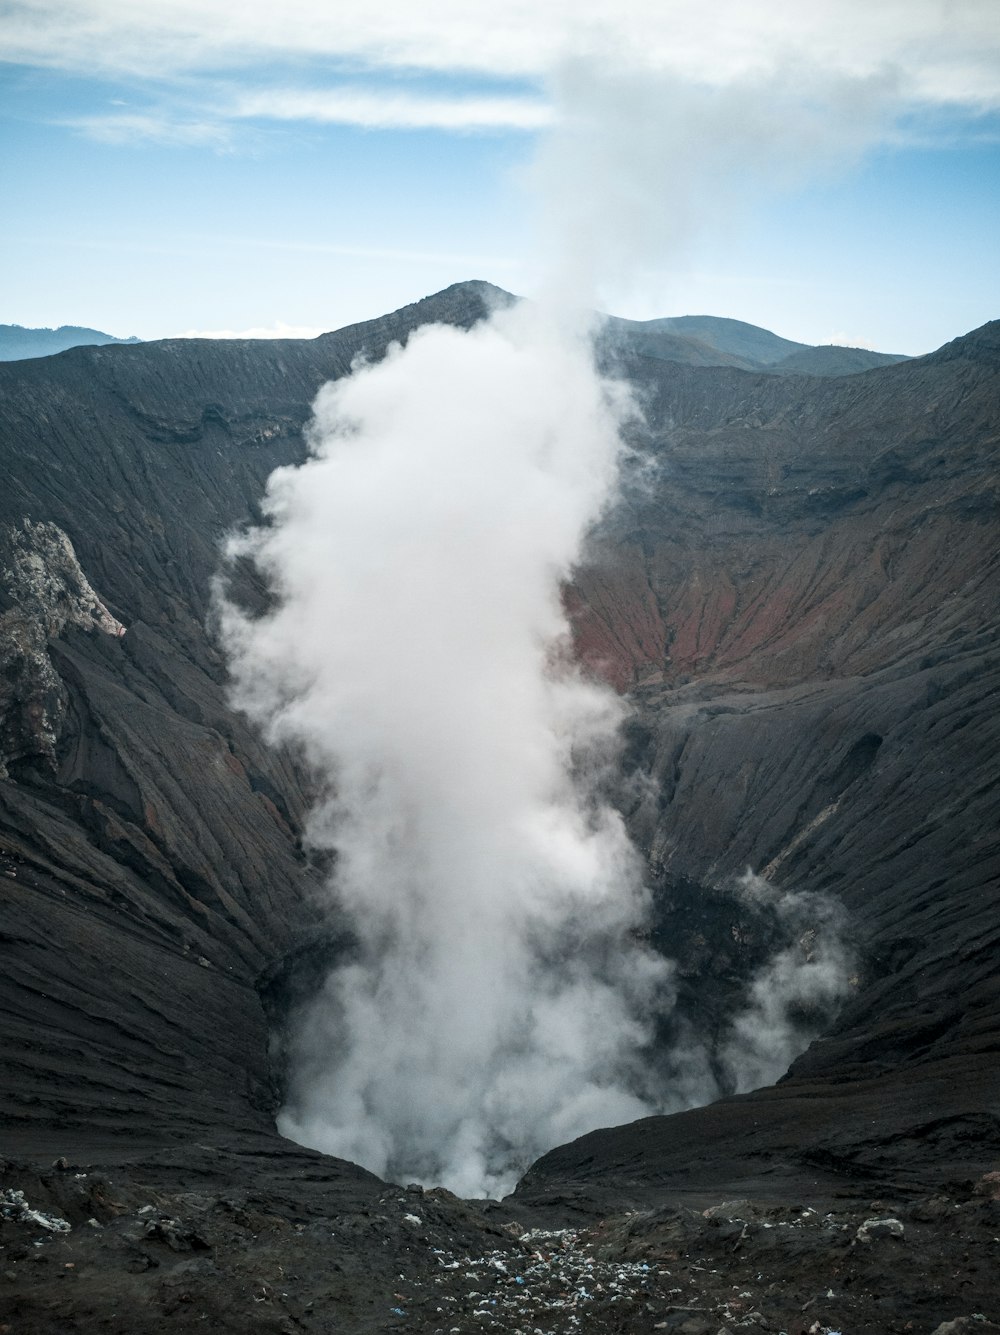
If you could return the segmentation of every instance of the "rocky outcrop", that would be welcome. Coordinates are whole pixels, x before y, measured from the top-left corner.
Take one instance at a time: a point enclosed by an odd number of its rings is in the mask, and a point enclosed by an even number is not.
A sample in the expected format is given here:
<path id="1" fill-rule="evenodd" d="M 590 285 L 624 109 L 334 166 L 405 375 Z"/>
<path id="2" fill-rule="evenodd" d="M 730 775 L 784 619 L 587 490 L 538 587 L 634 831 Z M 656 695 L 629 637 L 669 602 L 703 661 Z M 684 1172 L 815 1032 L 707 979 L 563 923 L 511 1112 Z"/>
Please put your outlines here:
<path id="1" fill-rule="evenodd" d="M 9 777 L 8 766 L 43 762 L 54 767 L 56 747 L 64 723 L 67 695 L 48 653 L 48 642 L 71 626 L 120 637 L 126 630 L 110 613 L 88 582 L 67 536 L 54 524 L 29 520 L 0 528 L 0 666 L 0 777 Z"/>

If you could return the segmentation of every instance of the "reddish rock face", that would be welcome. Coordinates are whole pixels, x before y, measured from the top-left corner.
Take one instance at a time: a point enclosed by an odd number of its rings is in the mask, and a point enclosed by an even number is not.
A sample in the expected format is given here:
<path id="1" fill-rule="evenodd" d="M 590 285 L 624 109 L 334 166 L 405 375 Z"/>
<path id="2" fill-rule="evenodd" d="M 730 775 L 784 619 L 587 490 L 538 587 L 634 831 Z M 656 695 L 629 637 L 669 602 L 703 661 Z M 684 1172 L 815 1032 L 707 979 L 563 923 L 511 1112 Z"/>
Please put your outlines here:
<path id="1" fill-rule="evenodd" d="M 997 349 L 994 325 L 938 353 L 878 374 L 819 380 L 780 381 L 714 368 L 710 370 L 645 363 L 635 369 L 651 402 L 646 445 L 657 477 L 652 495 L 626 487 L 626 500 L 567 595 L 582 659 L 621 689 L 656 681 L 674 684 L 705 674 L 768 685 L 871 671 L 961 626 L 978 626 L 991 617 L 991 569 L 995 542 Z"/>
<path id="2" fill-rule="evenodd" d="M 653 493 L 631 488 L 566 595 L 581 659 L 631 697 L 658 800 L 633 809 L 632 825 L 660 882 L 664 941 L 680 939 L 687 902 L 672 886 L 722 886 L 748 865 L 777 886 L 820 889 L 846 904 L 862 960 L 859 988 L 828 1037 L 804 1054 L 778 1089 L 755 1095 L 752 1109 L 725 1105 L 643 1127 L 642 1155 L 653 1175 L 690 1172 L 691 1135 L 739 1145 L 737 1176 L 777 1154 L 788 1163 L 809 1161 L 808 1140 L 841 1146 L 831 1158 L 845 1174 L 876 1162 L 889 1174 L 920 1173 L 919 1149 L 944 1117 L 954 1131 L 935 1152 L 954 1163 L 967 1134 L 986 1163 L 999 1147 L 995 1125 L 980 1114 L 999 1094 L 1000 989 L 994 959 L 1000 858 L 996 783 L 998 656 L 998 406 L 1000 402 L 1000 323 L 994 323 L 924 359 L 858 377 L 782 384 L 725 370 L 640 366 L 651 407 L 647 445 L 657 482 Z M 594 1136 L 540 1164 L 538 1181 L 611 1179 L 638 1146 L 624 1131 Z M 817 1098 L 797 1149 L 790 1128 L 805 1106 Z"/>

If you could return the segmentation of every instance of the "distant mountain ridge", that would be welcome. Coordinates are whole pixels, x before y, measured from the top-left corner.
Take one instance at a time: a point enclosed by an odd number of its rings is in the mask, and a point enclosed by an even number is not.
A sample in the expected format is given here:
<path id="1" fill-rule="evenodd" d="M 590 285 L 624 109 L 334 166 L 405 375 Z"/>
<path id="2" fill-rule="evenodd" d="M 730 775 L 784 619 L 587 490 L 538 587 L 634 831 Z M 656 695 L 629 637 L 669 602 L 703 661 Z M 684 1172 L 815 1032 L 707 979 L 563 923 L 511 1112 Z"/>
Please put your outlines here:
<path id="1" fill-rule="evenodd" d="M 31 328 L 13 324 L 0 324 L 0 361 L 21 360 L 52 355 L 76 346 L 90 346 L 139 342 L 138 337 L 119 338 L 95 329 L 84 327 L 63 325 L 56 328 Z"/>
<path id="2" fill-rule="evenodd" d="M 604 328 L 606 345 L 616 352 L 697 366 L 728 366 L 755 372 L 825 376 L 850 375 L 907 360 L 907 356 L 836 345 L 808 345 L 783 338 L 764 328 L 729 318 L 700 315 L 661 318 L 645 321 L 635 321 L 607 316 Z"/>
<path id="3" fill-rule="evenodd" d="M 672 333 L 699 340 L 721 351 L 743 358 L 760 366 L 775 365 L 788 355 L 807 349 L 810 345 L 783 338 L 764 328 L 735 319 L 700 315 L 690 315 L 651 320 L 645 323 L 647 328 Z"/>
<path id="4" fill-rule="evenodd" d="M 601 343 L 605 353 L 612 356 L 638 356 L 690 366 L 726 366 L 756 372 L 833 376 L 853 374 L 908 360 L 907 356 L 836 345 L 810 345 L 786 339 L 762 327 L 730 318 L 701 315 L 689 315 L 636 321 L 613 316 L 603 316 Z M 31 329 L 16 325 L 0 325 L 0 362 L 54 355 L 73 347 L 139 343 L 138 337 L 118 338 L 93 329 L 66 325 L 55 329 Z M 518 299 L 514 295 L 485 281 L 475 280 L 447 289 L 480 299 L 485 310 L 508 306 Z M 446 296 L 442 294 L 444 320 L 451 319 Z M 377 328 L 380 321 L 364 322 Z M 331 333 L 318 336 L 329 340 Z"/>

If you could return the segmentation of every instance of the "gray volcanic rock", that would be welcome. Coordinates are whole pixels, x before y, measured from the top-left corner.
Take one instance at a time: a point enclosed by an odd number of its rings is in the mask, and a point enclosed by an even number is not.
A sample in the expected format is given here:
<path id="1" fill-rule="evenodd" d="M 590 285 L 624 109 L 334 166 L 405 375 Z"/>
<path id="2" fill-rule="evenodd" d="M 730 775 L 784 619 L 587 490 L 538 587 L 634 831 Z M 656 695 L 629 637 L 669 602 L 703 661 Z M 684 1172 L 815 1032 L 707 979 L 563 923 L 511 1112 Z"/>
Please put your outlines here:
<path id="1" fill-rule="evenodd" d="M 112 616 L 86 580 L 67 536 L 53 524 L 25 522 L 0 528 L 0 688 L 0 776 L 8 777 L 8 763 L 41 756 L 54 765 L 56 745 L 65 720 L 66 693 L 47 653 L 47 641 L 72 625 L 117 636 L 124 634 L 124 627 Z"/>
<path id="2" fill-rule="evenodd" d="M 311 780 L 295 757 L 268 748 L 226 704 L 224 666 L 210 634 L 211 586 L 224 533 L 254 518 L 270 471 L 304 457 L 303 431 L 317 387 L 433 319 L 468 327 L 508 295 L 481 283 L 458 285 L 400 312 L 308 342 L 183 341 L 78 350 L 0 368 L 5 485 L 1 495 L 3 777 L 0 781 L 0 1011 L 5 1059 L 0 1110 L 8 1189 L 45 1214 L 68 1210 L 75 1232 L 37 1250 L 52 1262 L 33 1264 L 33 1225 L 12 1197 L 0 1242 L 23 1250 L 11 1288 L 26 1330 L 143 1330 L 210 1317 L 222 1329 L 323 1329 L 328 1311 L 347 1329 L 382 1329 L 416 1309 L 411 1329 L 439 1329 L 447 1302 L 423 1305 L 446 1254 L 482 1260 L 499 1247 L 522 1257 L 518 1231 L 638 1208 L 653 1215 L 607 1244 L 624 1265 L 653 1243 L 687 1255 L 695 1284 L 716 1241 L 656 1217 L 670 1198 L 714 1206 L 724 1195 L 849 1204 L 846 1250 L 867 1217 L 900 1217 L 907 1237 L 871 1240 L 870 1248 L 913 1246 L 906 1202 L 950 1193 L 946 1213 L 969 1202 L 1000 1156 L 997 692 L 997 476 L 1000 322 L 927 356 L 853 377 L 780 376 L 728 366 L 687 366 L 621 346 L 616 353 L 646 406 L 645 453 L 567 594 L 581 656 L 634 700 L 621 798 L 656 891 L 656 940 L 679 959 L 690 1017 L 717 1033 L 773 942 L 773 921 L 743 904 L 733 886 L 748 866 L 775 892 L 819 891 L 844 905 L 857 967 L 843 1012 L 776 1087 L 582 1138 L 540 1160 L 502 1211 L 474 1211 L 444 1197 L 425 1212 L 357 1168 L 299 1150 L 274 1134 L 275 1076 L 268 1011 L 280 1012 L 343 944 L 320 899 L 323 874 L 300 846 Z M 927 1222 L 926 1247 L 950 1258 L 922 1307 L 842 1308 L 857 1330 L 889 1330 L 926 1315 L 926 1328 L 962 1315 L 959 1243 Z M 675 1304 L 708 1301 L 662 1275 L 589 1329 L 683 1329 Z M 829 1263 L 868 1287 L 877 1262 L 845 1251 L 807 1271 L 817 1286 Z M 278 1302 L 302 1254 L 311 1258 L 309 1300 Z M 762 1274 L 768 1235 L 755 1215 L 745 1239 Z M 343 1274 L 326 1288 L 317 1280 L 336 1233 Z M 251 607 L 267 600 L 251 571 L 240 572 L 238 594 Z M 447 1278 L 441 1294 L 473 1304 L 463 1280 Z M 540 1283 L 556 1289 L 549 1242 Z M 38 1167 L 65 1155 L 74 1171 Z"/>

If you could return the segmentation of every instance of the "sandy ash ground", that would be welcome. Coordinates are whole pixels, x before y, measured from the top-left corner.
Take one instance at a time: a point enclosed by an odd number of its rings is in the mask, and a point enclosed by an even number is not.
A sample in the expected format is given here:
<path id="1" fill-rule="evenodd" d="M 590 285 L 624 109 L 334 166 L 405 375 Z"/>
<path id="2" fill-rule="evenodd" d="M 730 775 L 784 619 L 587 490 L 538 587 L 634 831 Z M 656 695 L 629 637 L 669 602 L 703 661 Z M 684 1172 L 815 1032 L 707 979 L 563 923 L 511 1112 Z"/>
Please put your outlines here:
<path id="1" fill-rule="evenodd" d="M 549 1335 L 667 1331 L 685 1335 L 722 1335 L 726 1332 L 784 1332 L 788 1335 L 876 1335 L 877 1331 L 945 1335 L 1000 1330 L 1000 1172 L 907 1199 L 683 1200 L 676 1196 L 653 1208 L 598 1215 L 584 1194 L 526 1207 L 514 1197 L 502 1202 L 464 1202 L 446 1191 L 387 1185 L 360 1170 L 339 1178 L 321 1157 L 306 1156 L 282 1191 L 267 1182 L 221 1189 L 210 1166 L 200 1187 L 179 1189 L 167 1164 L 105 1172 L 63 1159 L 45 1172 L 4 1164 L 0 1229 L 0 1335 L 215 1329 L 246 1332 L 438 1332 L 443 1335 L 488 1331 Z"/>

